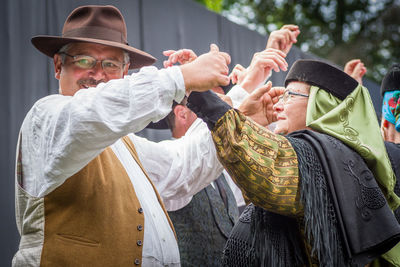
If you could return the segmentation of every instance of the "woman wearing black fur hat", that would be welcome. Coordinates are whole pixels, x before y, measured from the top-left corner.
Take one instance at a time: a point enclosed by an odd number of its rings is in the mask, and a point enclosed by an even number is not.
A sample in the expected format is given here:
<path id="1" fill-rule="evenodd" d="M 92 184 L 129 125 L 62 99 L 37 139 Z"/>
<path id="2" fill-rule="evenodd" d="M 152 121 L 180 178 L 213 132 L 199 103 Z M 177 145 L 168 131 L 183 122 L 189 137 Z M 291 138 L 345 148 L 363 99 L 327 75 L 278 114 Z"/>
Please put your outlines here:
<path id="1" fill-rule="evenodd" d="M 210 92 L 190 94 L 188 106 L 207 123 L 212 132 L 220 160 L 246 196 L 254 203 L 249 205 L 234 228 L 224 250 L 224 266 L 364 266 L 371 263 L 380 265 L 383 261 L 399 267 L 400 237 L 400 226 L 393 213 L 400 205 L 400 199 L 394 191 L 396 179 L 382 139 L 368 90 L 342 71 L 324 62 L 312 60 L 298 60 L 287 75 L 284 91 L 272 88 L 270 83 L 264 88 L 255 91 L 250 100 L 244 103 L 238 111 L 231 108 Z M 260 113 L 270 122 L 277 120 L 277 126 L 274 133 L 254 122 L 260 121 Z M 259 98 L 264 104 L 254 105 Z M 260 90 L 265 90 L 267 94 L 260 94 Z"/>

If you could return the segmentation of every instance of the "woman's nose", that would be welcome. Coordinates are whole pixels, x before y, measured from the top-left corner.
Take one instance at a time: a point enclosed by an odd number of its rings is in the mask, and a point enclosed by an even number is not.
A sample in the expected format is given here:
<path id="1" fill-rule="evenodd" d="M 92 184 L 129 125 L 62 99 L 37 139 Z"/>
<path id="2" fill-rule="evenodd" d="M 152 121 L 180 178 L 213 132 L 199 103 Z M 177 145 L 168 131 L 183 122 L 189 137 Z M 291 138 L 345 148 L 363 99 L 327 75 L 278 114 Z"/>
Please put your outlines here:
<path id="1" fill-rule="evenodd" d="M 274 111 L 278 112 L 282 112 L 284 108 L 283 101 L 284 100 L 279 100 L 273 107 Z"/>

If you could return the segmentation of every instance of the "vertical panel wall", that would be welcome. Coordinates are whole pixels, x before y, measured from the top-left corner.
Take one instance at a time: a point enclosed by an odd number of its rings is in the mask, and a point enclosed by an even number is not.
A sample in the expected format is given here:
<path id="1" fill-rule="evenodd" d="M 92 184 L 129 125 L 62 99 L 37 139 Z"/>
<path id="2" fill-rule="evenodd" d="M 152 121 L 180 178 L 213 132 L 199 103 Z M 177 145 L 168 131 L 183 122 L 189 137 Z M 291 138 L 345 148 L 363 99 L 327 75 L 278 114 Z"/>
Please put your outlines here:
<path id="1" fill-rule="evenodd" d="M 160 68 L 165 57 L 161 54 L 163 50 L 168 49 L 190 48 L 199 54 L 209 51 L 209 43 L 217 43 L 221 50 L 228 52 L 232 58 L 231 68 L 238 63 L 246 66 L 250 63 L 253 53 L 264 49 L 267 38 L 242 26 L 237 25 L 218 15 L 207 10 L 202 6 L 190 0 L 118 0 L 114 1 L 98 0 L 37 0 L 33 1 L 19 0 L 5 0 L 0 11 L 0 49 L 0 54 L 2 61 L 0 75 L 2 83 L 0 103 L 0 141 L 1 145 L 0 154 L 0 202 L 2 213 L 0 243 L 0 266 L 10 266 L 11 260 L 17 249 L 19 238 L 16 228 L 14 210 L 14 177 L 15 149 L 20 125 L 25 115 L 35 101 L 46 95 L 57 93 L 58 89 L 58 84 L 54 76 L 53 64 L 51 59 L 41 54 L 31 45 L 30 40 L 32 36 L 41 34 L 52 35 L 60 35 L 64 21 L 69 13 L 77 6 L 87 4 L 112 4 L 120 9 L 126 20 L 128 31 L 128 40 L 131 45 L 150 53 L 159 59 L 155 65 Z M 375 108 L 380 109 L 379 91 L 376 84 L 370 82 L 366 82 L 373 98 Z M 303 53 L 298 49 L 294 47 L 287 57 L 290 64 L 299 58 L 314 57 Z M 271 78 L 275 85 L 282 85 L 286 72 L 274 73 Z"/>

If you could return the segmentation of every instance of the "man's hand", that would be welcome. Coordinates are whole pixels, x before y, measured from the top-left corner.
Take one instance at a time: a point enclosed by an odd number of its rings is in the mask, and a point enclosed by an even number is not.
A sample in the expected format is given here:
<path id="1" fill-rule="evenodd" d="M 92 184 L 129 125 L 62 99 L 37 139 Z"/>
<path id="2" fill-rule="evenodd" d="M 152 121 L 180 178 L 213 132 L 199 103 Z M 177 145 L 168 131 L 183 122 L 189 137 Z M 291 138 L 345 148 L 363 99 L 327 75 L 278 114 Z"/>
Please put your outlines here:
<path id="1" fill-rule="evenodd" d="M 272 69 L 279 73 L 280 70 L 286 71 L 288 66 L 288 65 L 285 59 L 286 54 L 281 51 L 271 48 L 269 48 L 261 52 L 255 53 L 250 65 L 244 72 L 244 76 L 240 84 L 246 91 L 250 93 L 256 89 L 260 84 L 264 82 L 269 75 Z"/>
<path id="2" fill-rule="evenodd" d="M 217 86 L 221 85 L 225 86 L 229 84 L 229 78 L 228 76 L 229 70 L 227 65 L 230 63 L 230 56 L 226 53 L 220 52 L 218 46 L 211 44 L 209 52 L 200 56 L 193 61 L 189 63 L 179 66 L 181 69 L 185 84 L 186 91 L 190 93 L 190 91 L 206 91 Z"/>
<path id="3" fill-rule="evenodd" d="M 163 56 L 168 56 L 168 59 L 163 62 L 164 68 L 170 67 L 174 64 L 176 63 L 180 63 L 182 65 L 191 62 L 197 58 L 197 56 L 192 50 L 188 49 L 182 49 L 178 50 L 169 50 L 163 51 Z"/>
<path id="4" fill-rule="evenodd" d="M 268 39 L 266 48 L 273 48 L 281 51 L 287 54 L 290 50 L 293 44 L 297 42 L 297 37 L 300 33 L 299 27 L 296 25 L 284 25 L 281 29 L 271 32 Z"/>
<path id="5" fill-rule="evenodd" d="M 357 80 L 358 83 L 362 84 L 362 78 L 366 72 L 367 70 L 363 62 L 359 59 L 354 59 L 347 62 L 344 68 L 344 72 L 349 75 L 356 80 Z"/>
<path id="6" fill-rule="evenodd" d="M 273 107 L 279 100 L 279 96 L 282 95 L 285 89 L 284 87 L 272 87 L 272 83 L 269 81 L 267 84 L 257 89 L 246 98 L 240 106 L 239 109 L 243 114 L 249 117 L 259 124 L 265 127 L 276 120 L 276 113 L 274 113 Z"/>

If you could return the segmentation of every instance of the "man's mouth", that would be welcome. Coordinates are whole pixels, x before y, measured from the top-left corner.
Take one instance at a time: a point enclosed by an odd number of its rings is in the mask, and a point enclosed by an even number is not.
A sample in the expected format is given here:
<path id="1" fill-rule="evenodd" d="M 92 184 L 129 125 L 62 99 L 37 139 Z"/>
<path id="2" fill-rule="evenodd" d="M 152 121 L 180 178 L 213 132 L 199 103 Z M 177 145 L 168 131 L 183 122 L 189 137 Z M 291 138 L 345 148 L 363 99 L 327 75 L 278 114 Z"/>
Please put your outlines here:
<path id="1" fill-rule="evenodd" d="M 106 82 L 103 80 L 97 80 L 90 78 L 86 79 L 82 79 L 77 82 L 81 89 L 86 89 L 90 87 L 95 87 L 102 82 Z"/>

